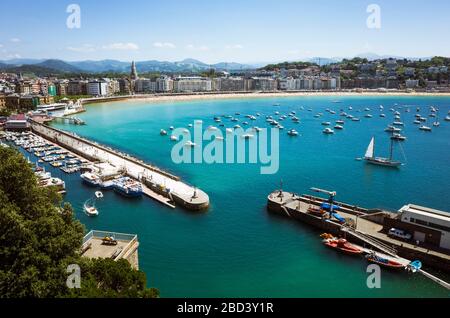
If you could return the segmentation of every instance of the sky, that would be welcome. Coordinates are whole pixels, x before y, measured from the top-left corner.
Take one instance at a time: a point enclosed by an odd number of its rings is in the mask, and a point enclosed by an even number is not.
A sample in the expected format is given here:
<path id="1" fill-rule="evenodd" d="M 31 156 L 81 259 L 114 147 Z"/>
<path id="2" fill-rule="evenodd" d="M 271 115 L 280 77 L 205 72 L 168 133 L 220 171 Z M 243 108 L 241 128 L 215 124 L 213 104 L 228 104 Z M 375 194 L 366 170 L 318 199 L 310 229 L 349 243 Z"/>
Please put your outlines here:
<path id="1" fill-rule="evenodd" d="M 163 60 L 168 61 L 178 61 L 188 58 L 195 58 L 206 63 L 229 62 L 252 63 L 303 60 L 313 57 L 351 57 L 368 52 L 384 55 L 392 55 L 409 57 L 450 56 L 450 24 L 448 20 L 450 1 L 446 0 L 370 0 L 347 0 L 343 1 L 327 0 L 148 0 L 38 0 L 1 0 L 2 17 L 0 21 L 0 60 L 19 58 L 60 59 L 69 61 L 115 59 L 123 61 Z M 66 12 L 70 4 L 76 4 L 80 10 L 79 18 L 80 24 L 77 29 L 72 9 Z M 68 28 L 67 19 L 73 22 Z"/>

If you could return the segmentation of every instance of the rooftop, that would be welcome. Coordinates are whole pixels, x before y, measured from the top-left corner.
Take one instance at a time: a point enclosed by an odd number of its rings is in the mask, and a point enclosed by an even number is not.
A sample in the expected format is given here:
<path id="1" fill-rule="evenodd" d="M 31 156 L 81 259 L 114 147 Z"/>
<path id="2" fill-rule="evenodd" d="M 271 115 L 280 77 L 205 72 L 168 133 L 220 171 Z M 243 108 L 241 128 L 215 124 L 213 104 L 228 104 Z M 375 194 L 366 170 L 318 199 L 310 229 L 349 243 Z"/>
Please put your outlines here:
<path id="1" fill-rule="evenodd" d="M 450 222 L 450 213 L 434 209 L 412 204 L 410 204 L 403 206 L 399 211 L 400 213 L 404 212 L 408 212 L 418 214 L 429 217 L 442 220 L 448 222 Z"/>

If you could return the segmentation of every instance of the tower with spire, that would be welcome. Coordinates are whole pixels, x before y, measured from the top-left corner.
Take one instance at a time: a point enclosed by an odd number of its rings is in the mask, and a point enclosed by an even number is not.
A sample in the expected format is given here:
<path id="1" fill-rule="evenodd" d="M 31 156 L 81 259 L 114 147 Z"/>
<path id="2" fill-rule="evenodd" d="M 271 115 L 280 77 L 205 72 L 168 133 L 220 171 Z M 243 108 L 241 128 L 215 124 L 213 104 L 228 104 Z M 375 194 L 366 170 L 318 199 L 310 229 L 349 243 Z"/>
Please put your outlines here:
<path id="1" fill-rule="evenodd" d="M 137 80 L 138 78 L 138 76 L 135 63 L 133 60 L 131 66 L 131 70 L 130 79 L 133 80 Z"/>

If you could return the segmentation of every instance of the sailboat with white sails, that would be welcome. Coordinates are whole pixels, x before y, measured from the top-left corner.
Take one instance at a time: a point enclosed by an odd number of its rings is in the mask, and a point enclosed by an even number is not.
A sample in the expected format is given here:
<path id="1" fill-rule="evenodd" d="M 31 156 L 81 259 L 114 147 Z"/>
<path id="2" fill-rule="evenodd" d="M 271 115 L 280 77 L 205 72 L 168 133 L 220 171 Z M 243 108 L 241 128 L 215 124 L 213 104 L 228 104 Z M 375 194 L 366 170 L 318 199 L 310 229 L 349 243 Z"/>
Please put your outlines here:
<path id="1" fill-rule="evenodd" d="M 375 157 L 375 137 L 372 137 L 371 142 L 370 142 L 365 154 L 364 159 L 366 162 L 371 164 L 389 167 L 398 167 L 402 165 L 402 163 L 393 159 L 393 140 L 391 139 L 390 149 L 390 153 L 389 158 L 377 157 Z"/>

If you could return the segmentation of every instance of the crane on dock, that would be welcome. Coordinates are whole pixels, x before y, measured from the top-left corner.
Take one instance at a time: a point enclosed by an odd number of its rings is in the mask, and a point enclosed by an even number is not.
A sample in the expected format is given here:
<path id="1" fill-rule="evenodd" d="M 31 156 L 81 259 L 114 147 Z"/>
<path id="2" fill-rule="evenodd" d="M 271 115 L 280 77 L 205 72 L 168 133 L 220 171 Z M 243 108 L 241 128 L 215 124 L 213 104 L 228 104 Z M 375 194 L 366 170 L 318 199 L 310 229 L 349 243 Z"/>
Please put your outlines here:
<path id="1" fill-rule="evenodd" d="M 335 191 L 330 191 L 318 188 L 313 187 L 309 189 L 314 192 L 327 194 L 329 196 L 328 201 L 328 202 L 330 206 L 329 217 L 331 218 L 334 208 L 335 205 L 334 204 L 335 200 L 334 199 L 337 194 L 337 192 Z"/>

